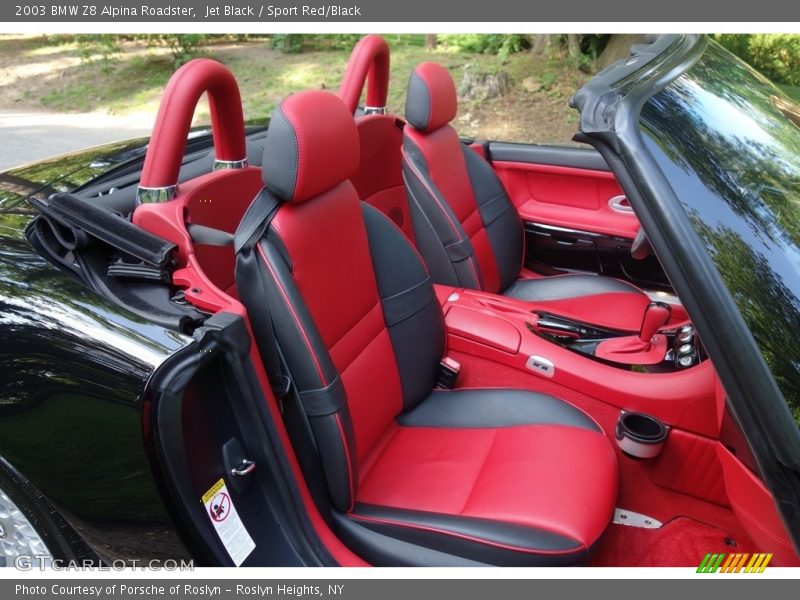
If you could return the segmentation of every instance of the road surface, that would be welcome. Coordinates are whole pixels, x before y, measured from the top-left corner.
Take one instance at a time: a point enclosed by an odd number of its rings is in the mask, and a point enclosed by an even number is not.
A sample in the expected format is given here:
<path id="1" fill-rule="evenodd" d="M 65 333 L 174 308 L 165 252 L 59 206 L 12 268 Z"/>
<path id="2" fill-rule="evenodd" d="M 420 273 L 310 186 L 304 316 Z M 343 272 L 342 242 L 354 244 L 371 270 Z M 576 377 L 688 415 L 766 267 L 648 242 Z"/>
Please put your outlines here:
<path id="1" fill-rule="evenodd" d="M 119 116 L 99 113 L 59 114 L 32 112 L 17 112 L 6 110 L 0 110 L 0 171 L 19 165 L 72 151 L 123 139 L 149 135 L 154 117 L 152 114 L 138 114 Z"/>

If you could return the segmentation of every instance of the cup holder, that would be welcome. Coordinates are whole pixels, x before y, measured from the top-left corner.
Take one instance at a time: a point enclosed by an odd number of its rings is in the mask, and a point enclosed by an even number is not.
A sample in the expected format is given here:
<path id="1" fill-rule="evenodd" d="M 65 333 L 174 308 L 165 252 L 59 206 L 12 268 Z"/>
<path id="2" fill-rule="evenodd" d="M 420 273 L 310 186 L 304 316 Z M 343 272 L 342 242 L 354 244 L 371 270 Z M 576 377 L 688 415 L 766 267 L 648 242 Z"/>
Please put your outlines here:
<path id="1" fill-rule="evenodd" d="M 615 435 L 618 446 L 628 456 L 638 459 L 646 459 L 655 457 L 659 454 L 667 437 L 668 429 L 661 421 L 644 413 L 623 411 L 618 420 Z"/>

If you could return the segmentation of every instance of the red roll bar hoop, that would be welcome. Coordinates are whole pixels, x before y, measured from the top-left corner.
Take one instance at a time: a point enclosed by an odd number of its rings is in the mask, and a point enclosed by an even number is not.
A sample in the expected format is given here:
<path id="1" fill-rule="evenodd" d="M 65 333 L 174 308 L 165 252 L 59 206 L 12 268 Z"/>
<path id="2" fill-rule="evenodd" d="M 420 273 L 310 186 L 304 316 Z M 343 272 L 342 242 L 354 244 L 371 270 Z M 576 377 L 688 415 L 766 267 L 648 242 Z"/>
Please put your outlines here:
<path id="1" fill-rule="evenodd" d="M 207 92 L 210 109 L 211 123 L 216 157 L 215 168 L 238 168 L 247 166 L 243 111 L 238 85 L 232 73 L 220 63 L 210 59 L 194 59 L 177 70 L 170 79 L 164 92 L 145 159 L 137 197 L 139 203 L 169 201 L 176 193 L 180 168 L 196 105 L 203 94 Z"/>
<path id="2" fill-rule="evenodd" d="M 338 94 L 352 113 L 356 111 L 365 83 L 367 84 L 365 113 L 384 113 L 388 94 L 390 62 L 390 51 L 387 43 L 380 35 L 373 34 L 363 37 L 354 48 L 347 65 L 340 89 Z"/>

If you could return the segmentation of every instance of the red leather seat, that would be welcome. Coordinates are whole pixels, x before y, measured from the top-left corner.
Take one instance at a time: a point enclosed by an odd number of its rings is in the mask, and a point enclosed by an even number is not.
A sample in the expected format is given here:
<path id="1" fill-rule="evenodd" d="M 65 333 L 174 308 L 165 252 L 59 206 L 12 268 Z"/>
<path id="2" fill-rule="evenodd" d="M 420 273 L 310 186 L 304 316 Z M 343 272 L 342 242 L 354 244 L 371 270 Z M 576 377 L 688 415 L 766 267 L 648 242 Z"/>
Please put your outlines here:
<path id="1" fill-rule="evenodd" d="M 382 213 L 360 201 L 348 177 L 359 167 L 359 142 L 352 116 L 337 97 L 321 90 L 290 95 L 273 113 L 262 163 L 265 191 L 281 201 L 273 220 L 254 248 L 241 250 L 237 258 L 237 283 L 263 357 L 275 350 L 269 341 L 276 338 L 286 369 L 294 382 L 312 443 L 303 449 L 317 460 L 332 524 L 342 539 L 374 565 L 570 565 L 582 563 L 613 517 L 617 486 L 617 465 L 612 445 L 592 418 L 568 403 L 547 395 L 506 389 L 433 390 L 445 342 L 444 320 L 425 266 L 402 233 Z"/>
<path id="2" fill-rule="evenodd" d="M 462 143 L 450 123 L 457 114 L 457 100 L 454 82 L 446 68 L 434 63 L 423 63 L 415 69 L 409 80 L 406 104 L 407 125 L 404 131 L 403 152 L 403 171 L 413 219 L 416 245 L 427 264 L 435 283 L 482 290 L 528 301 L 547 301 L 593 297 L 603 301 L 588 304 L 595 311 L 618 302 L 631 317 L 629 329 L 637 329 L 649 300 L 643 292 L 631 284 L 617 279 L 589 274 L 557 276 L 533 279 L 520 277 L 524 251 L 523 227 L 521 221 L 502 184 L 489 163 Z"/>

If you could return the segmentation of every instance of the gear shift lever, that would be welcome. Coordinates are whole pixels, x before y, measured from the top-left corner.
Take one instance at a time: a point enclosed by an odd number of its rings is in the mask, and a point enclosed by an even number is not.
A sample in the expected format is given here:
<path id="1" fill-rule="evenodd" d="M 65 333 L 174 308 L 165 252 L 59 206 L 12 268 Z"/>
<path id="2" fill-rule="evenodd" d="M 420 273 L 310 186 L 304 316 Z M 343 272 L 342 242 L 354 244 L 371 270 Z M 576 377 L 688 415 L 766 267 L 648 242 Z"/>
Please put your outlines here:
<path id="1" fill-rule="evenodd" d="M 671 308 L 668 304 L 661 302 L 652 302 L 647 306 L 640 329 L 639 339 L 649 347 L 654 336 L 659 328 L 666 324 L 671 315 Z"/>
<path id="2" fill-rule="evenodd" d="M 671 315 L 671 309 L 669 305 L 661 302 L 652 302 L 646 308 L 638 336 L 632 336 L 614 338 L 600 342 L 595 350 L 595 356 L 608 360 L 624 364 L 641 365 L 656 364 L 664 360 L 667 349 L 666 336 L 657 333 L 658 329 L 667 323 Z"/>

